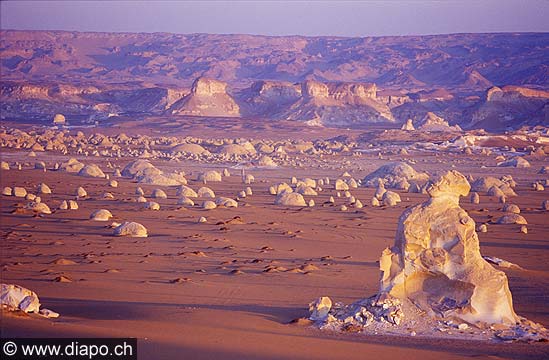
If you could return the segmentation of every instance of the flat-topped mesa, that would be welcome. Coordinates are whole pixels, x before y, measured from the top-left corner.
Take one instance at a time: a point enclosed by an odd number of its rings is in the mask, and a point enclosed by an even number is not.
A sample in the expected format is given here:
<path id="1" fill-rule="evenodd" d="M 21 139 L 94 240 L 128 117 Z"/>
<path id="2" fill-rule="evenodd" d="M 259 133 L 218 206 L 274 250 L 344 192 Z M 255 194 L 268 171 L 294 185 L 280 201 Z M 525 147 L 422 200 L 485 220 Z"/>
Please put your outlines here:
<path id="1" fill-rule="evenodd" d="M 226 92 L 227 84 L 223 82 L 211 79 L 199 78 L 194 81 L 190 94 L 175 102 L 169 109 L 171 114 L 180 115 L 200 116 L 223 117 L 240 117 L 240 108 L 231 96 Z"/>
<path id="2" fill-rule="evenodd" d="M 301 85 L 301 96 L 285 113 L 285 119 L 305 121 L 311 125 L 346 126 L 383 122 L 395 122 L 394 118 L 388 106 L 377 99 L 377 85 L 368 83 L 336 82 L 325 83 L 311 80 L 306 80 Z"/>
<path id="3" fill-rule="evenodd" d="M 513 325 L 520 320 L 513 309 L 512 299 L 506 275 L 493 267 L 482 258 L 474 221 L 459 205 L 459 197 L 469 194 L 470 186 L 466 178 L 457 171 L 449 171 L 441 176 L 428 187 L 429 200 L 406 211 L 400 218 L 394 246 L 383 251 L 380 261 L 381 275 L 379 300 L 395 298 L 404 303 L 408 302 L 425 312 L 431 317 L 462 321 L 477 325 L 488 324 L 498 324 Z"/>

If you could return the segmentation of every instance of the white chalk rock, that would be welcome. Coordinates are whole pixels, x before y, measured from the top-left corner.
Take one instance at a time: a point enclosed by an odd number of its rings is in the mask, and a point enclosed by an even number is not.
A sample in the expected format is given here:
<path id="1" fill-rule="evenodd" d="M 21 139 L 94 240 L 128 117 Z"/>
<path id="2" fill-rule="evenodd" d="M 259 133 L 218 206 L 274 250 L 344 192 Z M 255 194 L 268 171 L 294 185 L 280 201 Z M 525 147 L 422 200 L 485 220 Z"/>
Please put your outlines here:
<path id="1" fill-rule="evenodd" d="M 37 187 L 37 192 L 40 194 L 50 194 L 52 193 L 51 190 L 48 185 L 44 183 L 40 183 Z"/>
<path id="2" fill-rule="evenodd" d="M 176 193 L 177 196 L 184 196 L 190 198 L 197 198 L 198 196 L 198 194 L 191 188 L 185 185 L 181 185 L 178 189 Z"/>
<path id="3" fill-rule="evenodd" d="M 160 210 L 160 206 L 157 202 L 151 201 L 147 201 L 149 202 L 145 202 L 143 206 L 145 208 L 143 209 L 152 210 Z"/>
<path id="4" fill-rule="evenodd" d="M 87 195 L 87 191 L 82 187 L 78 187 L 76 191 L 76 193 L 77 197 L 82 198 L 86 197 Z"/>
<path id="5" fill-rule="evenodd" d="M 19 197 L 23 198 L 26 197 L 27 193 L 26 189 L 22 187 L 17 187 L 17 186 L 13 188 L 13 194 L 15 197 Z"/>
<path id="6" fill-rule="evenodd" d="M 98 166 L 94 164 L 89 164 L 91 165 L 86 165 L 82 168 L 80 170 L 78 173 L 79 176 L 95 178 L 105 178 L 106 176 L 102 170 Z"/>
<path id="7" fill-rule="evenodd" d="M 505 212 L 517 214 L 520 214 L 520 210 L 519 206 L 518 206 L 514 204 L 505 204 L 503 208 L 504 213 Z"/>
<path id="8" fill-rule="evenodd" d="M 526 225 L 527 223 L 526 219 L 522 216 L 518 214 L 514 213 L 510 213 L 502 216 L 495 222 L 498 224 L 515 224 Z"/>
<path id="9" fill-rule="evenodd" d="M 208 210 L 215 209 L 217 206 L 215 202 L 208 200 L 203 202 L 201 207 L 204 209 Z"/>
<path id="10" fill-rule="evenodd" d="M 195 205 L 194 201 L 191 199 L 185 196 L 183 196 L 179 198 L 177 203 L 178 205 L 191 206 L 191 207 Z"/>
<path id="11" fill-rule="evenodd" d="M 383 195 L 382 200 L 382 204 L 385 206 L 396 206 L 400 201 L 401 203 L 401 199 L 398 193 L 391 191 L 386 191 Z"/>
<path id="12" fill-rule="evenodd" d="M 512 299 L 505 273 L 495 269 L 481 257 L 474 220 L 459 206 L 459 197 L 468 195 L 470 186 L 466 178 L 457 171 L 450 171 L 439 177 L 427 189 L 430 199 L 426 202 L 406 210 L 400 218 L 394 246 L 390 249 L 385 249 L 380 260 L 380 268 L 383 272 L 380 284 L 379 298 L 395 298 L 413 304 L 430 316 L 461 320 L 472 324 L 481 323 L 493 324 L 498 323 L 510 325 L 520 320 L 513 310 Z"/>
<path id="13" fill-rule="evenodd" d="M 94 211 L 90 216 L 90 220 L 97 221 L 109 221 L 113 216 L 111 212 L 109 210 L 105 209 L 101 209 Z"/>
<path id="14" fill-rule="evenodd" d="M 405 162 L 395 162 L 393 163 L 389 163 L 382 166 L 375 171 L 366 176 L 362 181 L 365 186 L 370 187 L 377 186 L 380 182 L 380 181 L 384 183 L 387 188 L 397 188 L 405 179 L 408 184 L 412 181 L 416 183 L 421 183 L 426 182 L 430 177 L 425 173 L 418 172 Z"/>
<path id="15" fill-rule="evenodd" d="M 275 204 L 277 205 L 290 206 L 303 206 L 303 207 L 307 206 L 305 200 L 301 194 L 297 193 L 294 192 L 290 193 L 285 192 L 277 196 L 275 200 Z"/>
<path id="16" fill-rule="evenodd" d="M 139 237 L 148 237 L 147 230 L 143 225 L 136 222 L 125 222 L 115 227 L 114 232 L 113 231 L 114 236 L 118 236 Z"/>
<path id="17" fill-rule="evenodd" d="M 201 181 L 205 183 L 210 182 L 221 182 L 222 180 L 222 176 L 219 172 L 214 170 L 210 170 L 203 173 L 199 174 L 198 179 L 198 181 Z"/>
<path id="18" fill-rule="evenodd" d="M 215 198 L 215 194 L 213 190 L 207 187 L 201 187 L 198 191 L 197 193 L 199 198 Z"/>
<path id="19" fill-rule="evenodd" d="M 344 191 L 349 190 L 349 187 L 347 183 L 342 179 L 336 179 L 335 184 L 335 190 L 338 191 Z"/>
<path id="20" fill-rule="evenodd" d="M 244 184 L 251 184 L 255 182 L 255 178 L 254 176 L 250 174 L 246 174 L 242 179 Z"/>
<path id="21" fill-rule="evenodd" d="M 44 317 L 49 318 L 57 318 L 61 315 L 60 314 L 49 309 L 46 309 L 44 308 L 39 310 L 39 314 Z"/>
<path id="22" fill-rule="evenodd" d="M 68 203 L 68 209 L 71 210 L 78 210 L 79 207 L 77 202 L 73 200 L 69 200 Z"/>
<path id="23" fill-rule="evenodd" d="M 310 320 L 317 321 L 322 321 L 326 320 L 332 307 L 332 300 L 328 297 L 320 297 L 313 302 L 309 304 L 309 310 L 311 314 L 309 317 Z"/>
<path id="24" fill-rule="evenodd" d="M 154 189 L 152 193 L 152 198 L 161 199 L 167 199 L 167 195 L 163 190 L 159 189 Z"/>
<path id="25" fill-rule="evenodd" d="M 51 214 L 51 210 L 50 209 L 45 203 L 32 201 L 27 204 L 25 208 L 31 210 L 36 213 L 43 214 Z"/>
<path id="26" fill-rule="evenodd" d="M 235 200 L 230 198 L 224 197 L 220 197 L 215 200 L 215 204 L 218 206 L 222 206 L 228 208 L 234 208 L 238 207 L 238 202 Z"/>
<path id="27" fill-rule="evenodd" d="M 27 313 L 39 313 L 40 303 L 37 294 L 30 290 L 20 286 L 12 284 L 0 284 L 0 305 L 4 306 L 11 311 L 20 310 Z"/>

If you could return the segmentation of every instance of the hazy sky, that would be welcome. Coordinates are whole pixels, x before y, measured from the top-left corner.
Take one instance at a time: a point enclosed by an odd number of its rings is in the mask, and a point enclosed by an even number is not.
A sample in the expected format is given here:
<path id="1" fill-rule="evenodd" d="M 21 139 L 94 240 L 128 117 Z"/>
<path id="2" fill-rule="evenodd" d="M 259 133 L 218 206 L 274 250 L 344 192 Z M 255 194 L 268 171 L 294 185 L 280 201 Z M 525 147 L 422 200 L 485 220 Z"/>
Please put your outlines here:
<path id="1" fill-rule="evenodd" d="M 549 32 L 549 0 L 438 0 L 332 1 L 68 1 L 23 1 L 1 1 L 1 29 L 33 29 L 132 32 L 215 33 L 240 33 L 274 35 L 321 35 L 360 36 L 428 34 L 467 32 Z"/>

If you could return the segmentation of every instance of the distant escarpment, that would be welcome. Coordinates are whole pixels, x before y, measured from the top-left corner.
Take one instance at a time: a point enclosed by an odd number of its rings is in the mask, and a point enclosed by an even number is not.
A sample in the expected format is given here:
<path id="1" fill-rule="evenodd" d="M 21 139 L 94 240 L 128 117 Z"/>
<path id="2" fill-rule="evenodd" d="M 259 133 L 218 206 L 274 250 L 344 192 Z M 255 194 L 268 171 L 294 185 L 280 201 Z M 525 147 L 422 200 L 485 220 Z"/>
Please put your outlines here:
<path id="1" fill-rule="evenodd" d="M 278 37 L 243 35 L 112 33 L 89 33 L 54 31 L 22 31 L 2 30 L 0 34 L 0 88 L 1 119 L 17 120 L 50 121 L 55 113 L 63 114 L 69 124 L 74 121 L 109 123 L 121 116 L 140 118 L 148 115 L 210 117 L 254 118 L 258 121 L 289 120 L 318 126 L 357 127 L 378 124 L 398 128 L 409 119 L 421 131 L 441 131 L 472 128 L 503 131 L 524 126 L 549 125 L 547 48 L 549 44 L 549 33 L 459 34 L 428 36 L 378 37 L 355 38 L 290 36 Z M 443 122 L 428 113 L 436 114 Z"/>
<path id="2" fill-rule="evenodd" d="M 490 88 L 486 93 L 485 100 L 476 108 L 472 114 L 470 123 L 466 126 L 473 128 L 483 127 L 488 128 L 498 127 L 499 128 L 512 128 L 519 124 L 523 126 L 528 125 L 532 126 L 539 125 L 549 126 L 549 91 L 539 90 L 516 86 L 505 86 L 501 88 L 497 87 Z"/>
<path id="3" fill-rule="evenodd" d="M 251 87 L 243 92 L 243 100 L 250 115 L 262 116 L 271 118 L 304 121 L 311 125 L 338 126 L 344 126 L 361 125 L 382 122 L 395 122 L 388 106 L 378 100 L 376 95 L 377 89 L 376 84 L 346 83 L 326 83 L 310 80 L 295 84 L 285 82 L 263 81 L 254 83 Z"/>

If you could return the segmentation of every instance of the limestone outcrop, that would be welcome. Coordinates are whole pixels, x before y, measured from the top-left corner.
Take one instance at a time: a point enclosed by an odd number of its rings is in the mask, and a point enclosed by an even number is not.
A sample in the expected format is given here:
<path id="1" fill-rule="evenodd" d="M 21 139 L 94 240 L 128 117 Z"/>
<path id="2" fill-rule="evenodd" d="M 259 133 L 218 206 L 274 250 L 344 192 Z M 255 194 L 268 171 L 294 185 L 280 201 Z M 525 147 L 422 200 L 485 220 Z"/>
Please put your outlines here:
<path id="1" fill-rule="evenodd" d="M 382 275 L 379 298 L 396 298 L 402 301 L 410 301 L 431 316 L 464 321 L 471 323 L 500 323 L 512 325 L 519 320 L 513 309 L 512 299 L 505 274 L 495 269 L 482 258 L 474 221 L 459 205 L 459 196 L 467 196 L 471 187 L 463 175 L 455 171 L 451 171 L 440 177 L 426 189 L 431 199 L 408 210 L 400 217 L 395 243 L 393 247 L 384 251 L 380 260 Z"/>
<path id="2" fill-rule="evenodd" d="M 431 337 L 434 330 L 448 332 L 452 329 L 465 330 L 480 339 L 494 337 L 505 340 L 519 339 L 526 341 L 537 341 L 548 338 L 549 332 L 543 327 L 517 315 L 514 311 L 512 297 L 505 273 L 496 269 L 481 256 L 478 236 L 475 230 L 475 222 L 459 204 L 460 197 L 468 195 L 471 187 L 465 176 L 456 171 L 448 171 L 431 182 L 427 189 L 430 199 L 405 211 L 400 217 L 394 245 L 384 250 L 380 259 L 381 280 L 378 294 L 349 305 L 334 303 L 328 298 L 322 297 L 310 304 L 311 320 L 321 327 L 336 330 L 371 331 L 375 333 L 386 331 L 408 334 L 411 329 Z"/>

